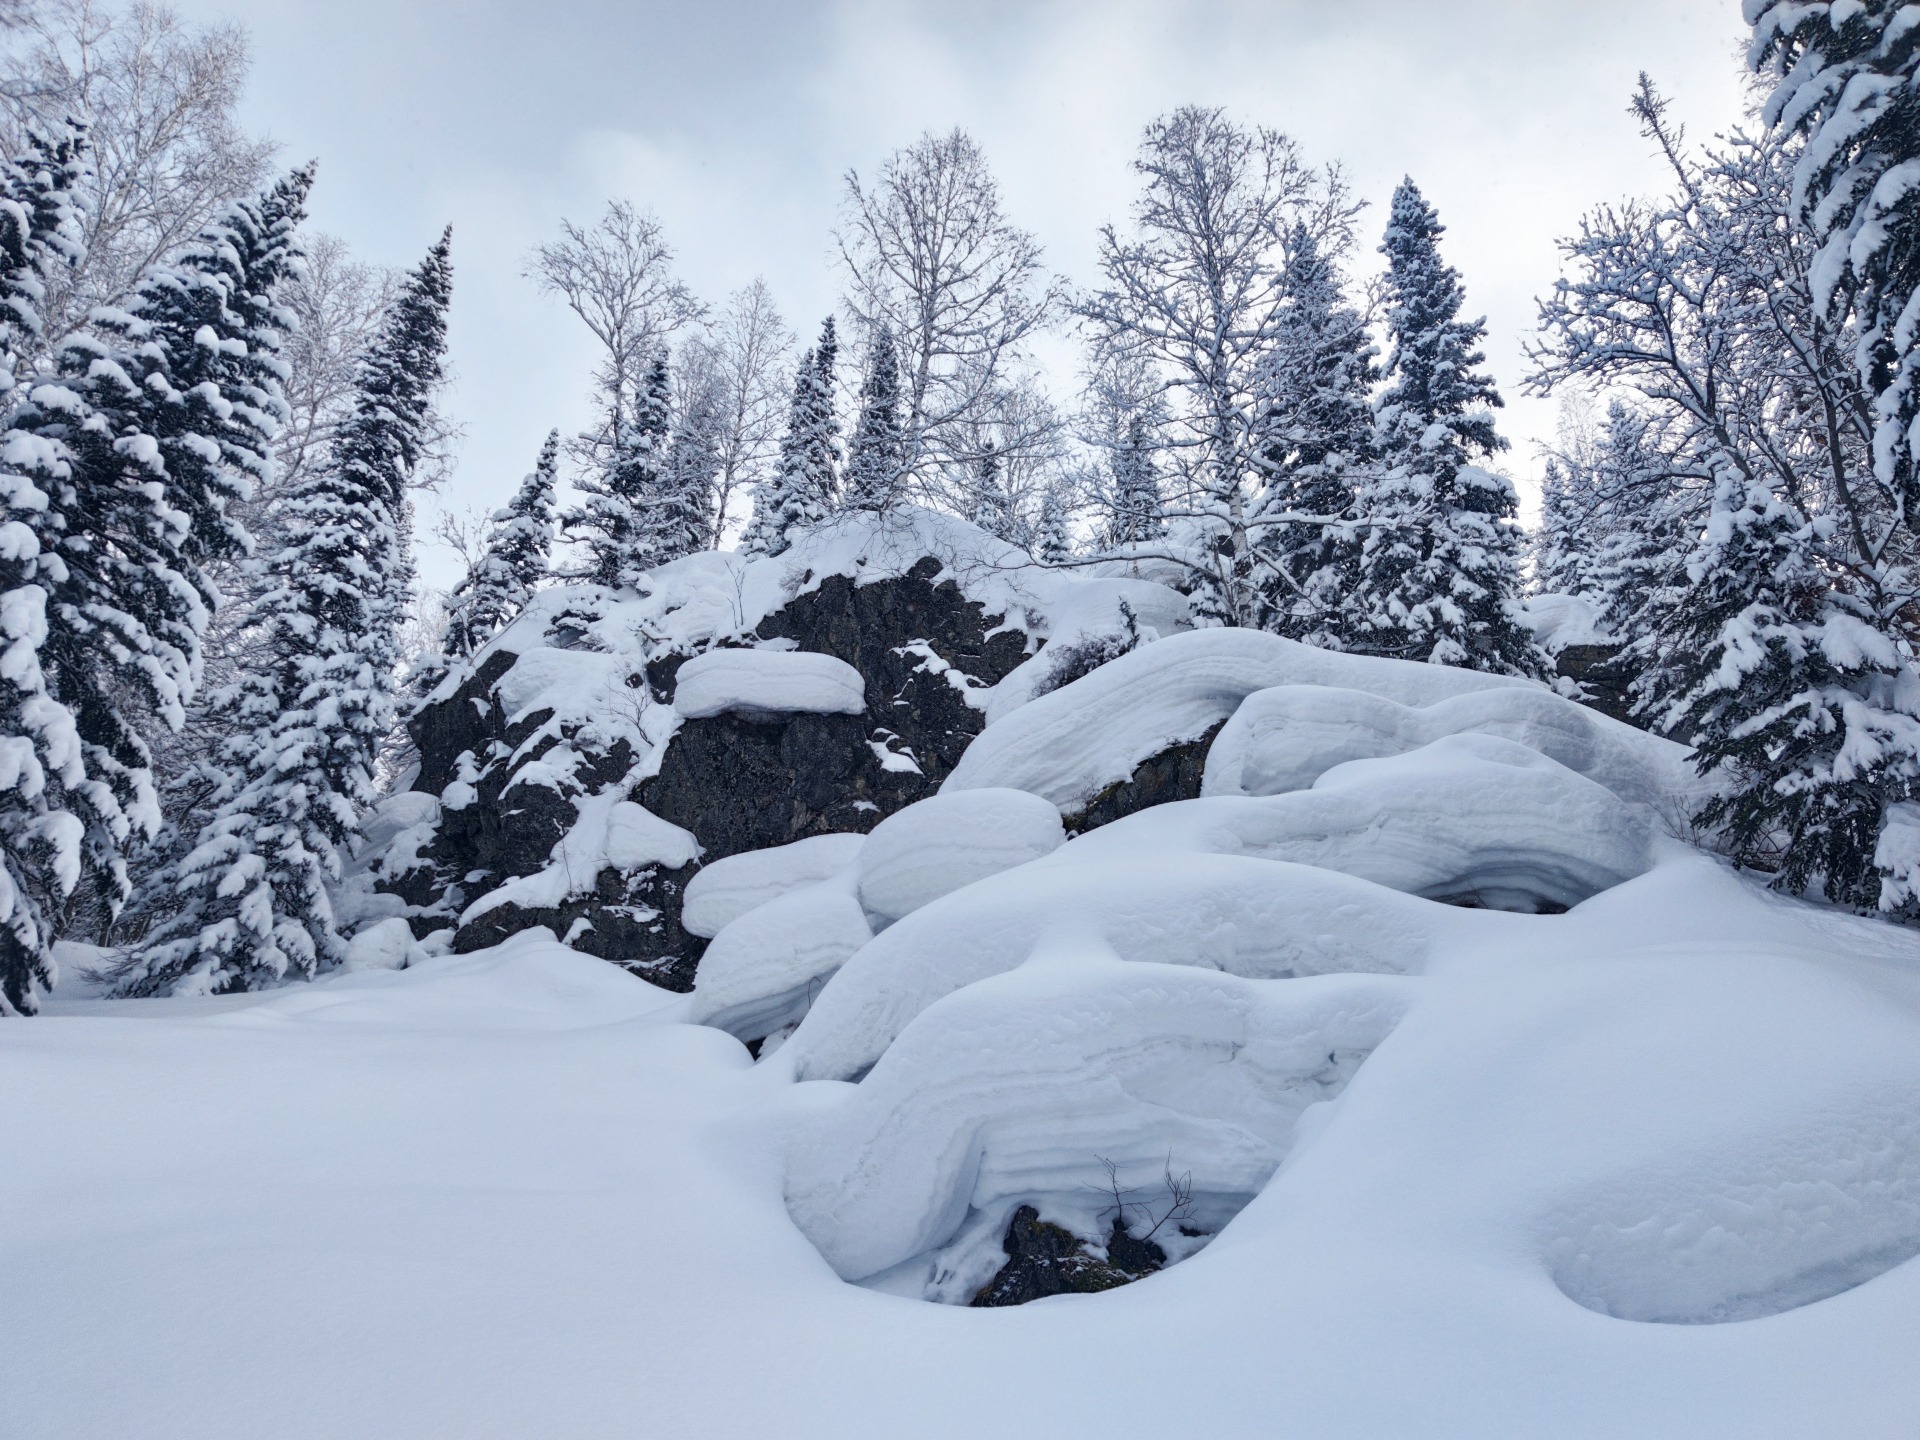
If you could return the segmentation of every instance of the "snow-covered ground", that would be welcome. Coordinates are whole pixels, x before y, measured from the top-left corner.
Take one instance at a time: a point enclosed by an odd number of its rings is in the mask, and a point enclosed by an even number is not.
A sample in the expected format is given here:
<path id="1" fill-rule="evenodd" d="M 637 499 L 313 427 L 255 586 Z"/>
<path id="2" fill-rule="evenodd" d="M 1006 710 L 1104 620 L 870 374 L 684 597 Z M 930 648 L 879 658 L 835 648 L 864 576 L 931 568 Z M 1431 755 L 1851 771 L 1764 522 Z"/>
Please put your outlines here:
<path id="1" fill-rule="evenodd" d="M 5 1434 L 18 1437 L 1043 1436 L 1909 1436 L 1920 1407 L 1920 1265 L 1900 1265 L 1819 1303 L 1729 1324 L 1674 1324 L 1608 1316 L 1686 1317 L 1793 1286 L 1822 1265 L 1920 1248 L 1920 957 L 1906 935 L 1772 900 L 1703 857 L 1679 856 L 1560 917 L 1449 911 L 1404 1017 L 1259 1196 L 1197 1257 L 1123 1290 L 987 1312 L 930 1304 L 844 1283 L 788 1217 L 781 1160 L 789 1136 L 830 1108 L 844 1086 L 791 1083 L 777 1056 L 757 1068 L 729 1035 L 682 1023 L 687 1002 L 532 934 L 485 953 L 222 1001 L 64 1002 L 4 1033 L 0 1390 Z M 1112 988 L 1117 961 L 1042 955 L 1035 988 L 1078 968 Z"/>
<path id="2" fill-rule="evenodd" d="M 690 996 L 672 996 L 537 929 L 465 957 L 411 942 L 397 919 L 361 930 L 357 969 L 261 995 L 137 1001 L 91 999 L 77 963 L 40 1018 L 0 1028 L 0 1436 L 67 1437 L 1085 1437 L 1912 1437 L 1920 1397 L 1920 934 L 1774 896 L 1684 839 L 1700 788 L 1679 749 L 1534 686 L 1217 631 L 1160 637 L 1066 685 L 1041 686 L 1045 648 L 994 691 L 989 725 L 942 788 L 873 829 L 721 858 L 688 886 L 688 928 L 713 936 Z M 1191 1234 L 1165 1235 L 1168 1267 L 1118 1289 L 973 1310 L 1016 1208 L 1098 1237 L 1108 1182 L 1144 1193 L 1175 1171 L 1191 1181 Z M 1085 801 L 1158 750 L 1218 728 L 1197 798 L 1154 806 L 1067 839 Z M 779 650 L 732 650 L 692 705 L 840 704 L 847 677 Z M 584 799 L 572 834 L 586 856 L 689 863 L 695 839 L 612 790 Z M 404 806 L 378 819 L 400 845 L 419 818 Z"/>

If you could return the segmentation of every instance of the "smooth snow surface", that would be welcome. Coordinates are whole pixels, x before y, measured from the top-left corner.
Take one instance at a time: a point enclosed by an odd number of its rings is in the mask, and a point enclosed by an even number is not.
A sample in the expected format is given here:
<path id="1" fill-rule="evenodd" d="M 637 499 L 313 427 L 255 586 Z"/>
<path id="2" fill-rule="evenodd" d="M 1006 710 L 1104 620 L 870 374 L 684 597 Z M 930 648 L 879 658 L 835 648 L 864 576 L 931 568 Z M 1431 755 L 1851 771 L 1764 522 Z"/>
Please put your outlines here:
<path id="1" fill-rule="evenodd" d="M 1286 860 L 1355 875 L 1404 892 L 1504 909 L 1570 905 L 1643 872 L 1651 862 L 1651 814 L 1525 745 L 1493 736 L 1468 733 L 1445 736 L 1414 751 L 1339 764 L 1321 774 L 1311 788 L 1265 797 L 1219 796 L 1153 807 L 1081 836 L 1057 858 L 1078 863 L 1137 852 L 1144 847 Z"/>
<path id="2" fill-rule="evenodd" d="M 1065 836 L 1059 813 L 1043 799 L 1019 790 L 981 789 L 934 796 L 907 807 L 882 821 L 870 834 L 858 858 L 858 893 L 864 909 L 885 921 L 896 920 L 950 892 L 1048 854 L 1064 843 Z"/>
<path id="3" fill-rule="evenodd" d="M 1337 1093 L 1410 1002 L 1409 981 L 1355 975 L 1286 982 L 1249 981 L 1200 969 L 1117 963 L 1092 952 L 1039 957 L 1017 971 L 969 987 L 921 1012 L 852 1095 L 799 1128 L 790 1142 L 788 1194 L 796 1221 L 844 1277 L 858 1280 L 930 1250 L 954 1235 L 969 1208 L 991 1209 L 1001 1200 L 1071 1191 L 1088 1178 L 1091 1157 L 1115 1162 L 1121 1184 L 1131 1188 L 1158 1177 L 1171 1155 L 1192 1177 L 1196 1195 L 1252 1196 L 1279 1162 L 1300 1111 Z"/>
<path id="4" fill-rule="evenodd" d="M 835 834 L 808 838 L 790 844 L 726 857 L 701 868 L 686 885 L 680 921 L 688 933 L 710 938 L 734 920 L 792 890 L 826 880 L 852 867 L 867 838 L 858 834 Z"/>
<path id="5" fill-rule="evenodd" d="M 689 1003 L 530 931 L 493 950 L 255 995 L 133 1003 L 52 999 L 47 1016 L 0 1030 L 4 1114 L 0 1312 L 5 1432 L 22 1440 L 516 1437 L 976 1435 L 1128 1437 L 1285 1433 L 1322 1440 L 1903 1437 L 1920 1409 L 1920 1264 L 1909 1263 L 1920 1153 L 1920 942 L 1892 928 L 1779 901 L 1678 846 L 1650 872 L 1557 917 L 1462 911 L 1340 883 L 1438 916 L 1419 978 L 1254 979 L 1117 962 L 1071 942 L 1048 943 L 1030 969 L 951 996 L 952 1034 L 927 1023 L 861 1085 L 790 1083 L 783 1052 L 756 1068 L 730 1036 L 682 1023 Z M 1307 1044 L 1327 1037 L 1336 1056 L 1374 1046 L 1334 1100 L 1302 1110 L 1292 1149 L 1255 1199 L 1193 1259 L 1121 1291 L 977 1313 L 846 1285 L 788 1217 L 783 1156 L 802 1133 L 843 1148 L 850 1196 L 898 1231 L 879 1259 L 913 1243 L 961 1186 L 946 1147 L 977 1118 L 980 1162 L 969 1197 L 1028 1176 L 1084 1197 L 1103 1179 L 1095 1154 L 1150 1167 L 1176 1142 L 1175 1163 L 1237 1184 L 1287 1145 L 1277 1131 L 1323 1082 Z M 1021 1083 L 1022 1071 L 1072 1087 L 1088 1108 L 1055 1109 Z M 868 1084 L 930 1119 L 925 1137 L 889 1125 Z"/>
<path id="6" fill-rule="evenodd" d="M 674 709 L 683 718 L 703 718 L 727 712 L 776 714 L 797 712 L 862 714 L 866 706 L 863 677 L 852 666 L 832 656 L 787 650 L 765 649 L 722 649 L 692 658 L 681 667 L 676 678 Z"/>
<path id="7" fill-rule="evenodd" d="M 1674 811 L 1696 809 L 1708 794 L 1680 745 L 1636 729 L 1543 689 L 1514 687 L 1471 692 L 1415 709 L 1376 695 L 1312 685 L 1292 685 L 1254 692 L 1238 707 L 1208 750 L 1202 795 L 1275 795 L 1312 786 L 1324 772 L 1345 761 L 1401 754 L 1448 735 L 1478 733 L 1518 742 L 1607 787 L 1624 799 Z"/>

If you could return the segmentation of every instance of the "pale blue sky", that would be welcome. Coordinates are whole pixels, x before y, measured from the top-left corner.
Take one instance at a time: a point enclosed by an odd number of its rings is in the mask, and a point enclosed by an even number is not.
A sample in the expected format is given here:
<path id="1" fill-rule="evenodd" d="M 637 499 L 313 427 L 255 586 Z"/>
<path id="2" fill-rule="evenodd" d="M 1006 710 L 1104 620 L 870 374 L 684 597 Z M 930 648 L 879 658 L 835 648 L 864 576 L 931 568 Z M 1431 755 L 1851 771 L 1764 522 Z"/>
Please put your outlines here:
<path id="1" fill-rule="evenodd" d="M 520 258 L 566 215 L 586 219 L 615 194 L 653 210 L 665 224 L 687 281 L 711 300 L 764 273 L 791 325 L 810 334 L 838 293 L 829 248 L 840 178 L 930 128 L 966 127 L 986 149 L 1016 220 L 1039 235 L 1051 264 L 1074 280 L 1090 280 L 1096 225 L 1125 215 L 1133 190 L 1127 163 L 1145 121 L 1184 102 L 1212 104 L 1295 135 L 1313 159 L 1343 159 L 1379 221 L 1394 183 L 1411 172 L 1451 228 L 1445 251 L 1465 276 L 1471 310 L 1489 316 L 1491 366 L 1509 399 L 1510 471 L 1523 482 L 1538 471 L 1532 443 L 1553 435 L 1554 406 L 1517 396 L 1533 302 L 1557 273 L 1553 243 L 1592 202 L 1647 190 L 1661 178 L 1623 109 L 1639 68 L 1650 70 L 1700 136 L 1737 118 L 1739 7 L 1733 0 L 1274 0 L 1207 3 L 1047 0 L 1026 4 L 852 0 L 685 4 L 491 0 L 175 0 L 189 16 L 242 18 L 254 34 L 256 68 L 244 118 L 299 158 L 321 159 L 314 217 L 373 260 L 411 264 L 448 221 L 455 226 L 454 386 L 446 404 L 469 429 L 453 505 L 497 502 L 528 467 L 547 429 L 581 423 L 591 350 L 573 321 L 518 276 Z M 447 584 L 449 560 L 423 554 L 428 581 Z"/>

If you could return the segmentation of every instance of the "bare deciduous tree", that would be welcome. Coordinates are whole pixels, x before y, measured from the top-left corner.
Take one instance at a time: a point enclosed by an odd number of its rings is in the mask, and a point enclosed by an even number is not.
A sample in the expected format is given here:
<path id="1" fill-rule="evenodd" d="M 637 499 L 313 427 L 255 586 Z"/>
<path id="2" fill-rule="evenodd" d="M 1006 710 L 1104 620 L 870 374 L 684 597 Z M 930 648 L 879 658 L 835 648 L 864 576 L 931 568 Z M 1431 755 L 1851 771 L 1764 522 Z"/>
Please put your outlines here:
<path id="1" fill-rule="evenodd" d="M 951 486 L 978 455 L 978 436 L 1002 395 L 1024 377 L 1027 342 L 1054 319 L 1061 294 L 1042 274 L 1038 242 L 1007 219 L 986 160 L 973 140 L 958 129 L 943 137 L 930 134 L 887 158 L 871 188 L 852 170 L 846 175 L 841 226 L 835 238 L 848 275 L 847 308 L 867 335 L 889 326 L 899 350 L 907 476 L 924 490 L 937 486 L 943 469 Z"/>
<path id="2" fill-rule="evenodd" d="M 1151 368 L 1166 400 L 1166 452 L 1185 498 L 1169 506 L 1169 515 L 1190 520 L 1199 543 L 1183 556 L 1203 582 L 1210 613 L 1230 623 L 1247 623 L 1256 597 L 1246 581 L 1246 486 L 1257 470 L 1254 371 L 1274 342 L 1286 300 L 1284 277 L 1288 237 L 1302 226 L 1324 255 L 1337 259 L 1352 247 L 1352 223 L 1360 208 L 1337 165 L 1319 169 L 1306 164 L 1295 142 L 1275 130 L 1239 128 L 1220 110 L 1188 106 L 1149 124 L 1133 168 L 1144 180 L 1130 235 L 1106 224 L 1099 235 L 1103 287 L 1078 297 L 1074 307 L 1088 328 L 1098 356 L 1118 352 Z"/>
<path id="3" fill-rule="evenodd" d="M 560 239 L 536 248 L 527 258 L 523 274 L 546 292 L 559 296 L 582 321 L 605 352 L 593 375 L 597 416 L 593 429 L 576 439 L 569 447 L 577 462 L 596 472 L 606 467 L 654 353 L 678 331 L 705 318 L 705 308 L 672 273 L 673 253 L 657 220 L 624 201 L 611 201 L 599 221 L 588 227 L 563 218 Z"/>
<path id="4" fill-rule="evenodd" d="M 714 539 L 717 545 L 733 525 L 738 502 L 762 477 L 777 451 L 779 438 L 786 420 L 791 382 L 790 360 L 795 342 L 778 311 L 764 280 L 758 278 L 732 296 L 701 344 L 708 350 L 718 410 L 717 448 L 721 468 L 716 481 Z M 683 359 L 681 374 L 690 369 Z"/>
<path id="5" fill-rule="evenodd" d="M 0 63 L 0 138 L 17 153 L 21 130 L 36 117 L 82 116 L 89 122 L 92 172 L 84 193 L 85 257 L 47 298 L 46 335 L 53 340 L 81 323 L 93 307 L 120 303 L 149 265 L 168 258 L 232 201 L 260 189 L 277 146 L 245 135 L 233 116 L 251 65 L 246 30 L 235 24 L 191 26 L 169 8 L 139 0 L 122 11 L 94 0 L 43 0 L 21 6 L 17 23 L 5 28 Z"/>

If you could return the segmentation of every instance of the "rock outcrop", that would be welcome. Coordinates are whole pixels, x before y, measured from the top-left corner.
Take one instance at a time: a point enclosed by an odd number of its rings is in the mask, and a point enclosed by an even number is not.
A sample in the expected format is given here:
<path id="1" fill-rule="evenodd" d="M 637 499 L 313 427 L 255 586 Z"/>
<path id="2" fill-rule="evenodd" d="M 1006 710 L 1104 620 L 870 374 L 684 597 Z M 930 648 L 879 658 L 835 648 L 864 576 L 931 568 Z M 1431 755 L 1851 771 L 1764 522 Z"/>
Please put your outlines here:
<path id="1" fill-rule="evenodd" d="M 626 667 L 607 665 L 609 696 L 599 708 L 631 711 L 630 724 L 609 724 L 547 704 L 515 712 L 510 681 L 536 652 L 596 650 L 618 602 L 606 592 L 586 592 L 537 630 L 525 623 L 456 685 L 421 708 L 409 726 L 421 758 L 414 789 L 443 799 L 434 840 L 379 876 L 379 889 L 404 900 L 416 935 L 455 926 L 454 950 L 471 952 L 536 925 L 670 989 L 687 990 L 706 942 L 680 926 L 680 896 L 701 863 L 819 835 L 869 830 L 886 816 L 934 792 L 985 722 L 976 698 L 1026 660 L 1034 644 L 1024 617 L 989 613 L 929 554 L 895 574 L 858 583 L 853 575 L 800 573 L 793 598 L 738 633 L 649 648 Z M 689 720 L 672 715 L 676 673 L 687 660 L 717 644 L 788 649 L 833 656 L 860 672 L 868 701 L 863 714 L 731 711 Z M 552 870 L 557 849 L 582 820 L 582 800 L 618 787 L 652 814 L 698 839 L 699 860 L 685 866 L 602 867 L 560 885 L 512 885 Z M 476 905 L 506 884 L 512 899 Z"/>

